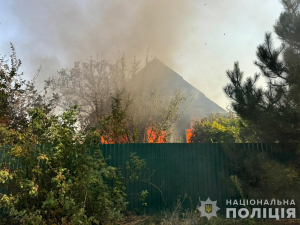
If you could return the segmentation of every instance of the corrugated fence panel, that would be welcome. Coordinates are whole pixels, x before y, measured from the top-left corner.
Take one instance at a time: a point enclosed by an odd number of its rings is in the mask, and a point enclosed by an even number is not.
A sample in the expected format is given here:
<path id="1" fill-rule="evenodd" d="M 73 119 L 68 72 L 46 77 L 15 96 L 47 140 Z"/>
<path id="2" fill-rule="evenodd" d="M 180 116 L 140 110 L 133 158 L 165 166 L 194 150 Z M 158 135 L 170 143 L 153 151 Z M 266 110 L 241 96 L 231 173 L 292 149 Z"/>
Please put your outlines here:
<path id="1" fill-rule="evenodd" d="M 195 208 L 202 201 L 206 201 L 208 197 L 213 201 L 218 200 L 218 207 L 225 209 L 226 199 L 238 197 L 238 193 L 228 190 L 225 179 L 229 180 L 229 176 L 232 172 L 228 163 L 229 162 L 219 145 L 215 144 L 189 144 L 172 143 L 168 144 L 113 144 L 101 145 L 101 149 L 106 159 L 111 155 L 111 159 L 107 161 L 110 166 L 121 166 L 125 168 L 126 163 L 130 158 L 130 153 L 135 152 L 141 159 L 145 159 L 147 164 L 147 169 L 143 171 L 138 181 L 131 183 L 127 186 L 127 198 L 129 210 L 137 210 L 149 213 L 156 213 L 165 209 L 171 209 L 176 206 L 178 200 L 181 199 L 183 208 Z M 144 206 L 140 200 L 140 193 L 146 189 L 149 193 L 145 201 L 148 204 Z M 128 176 L 124 170 L 124 177 Z M 188 199 L 183 197 L 188 195 Z"/>
<path id="2" fill-rule="evenodd" d="M 239 199 L 239 195 L 233 186 L 229 176 L 233 174 L 233 167 L 237 163 L 228 159 L 222 147 L 217 144 L 196 144 L 170 143 L 168 144 L 105 144 L 100 146 L 108 165 L 122 168 L 123 175 L 128 182 L 129 175 L 125 168 L 127 163 L 130 159 L 130 154 L 134 153 L 142 159 L 145 159 L 147 165 L 140 175 L 138 181 L 128 183 L 127 186 L 127 192 L 128 210 L 150 213 L 156 213 L 166 209 L 171 209 L 176 206 L 177 202 L 180 198 L 184 208 L 195 208 L 202 201 L 206 201 L 208 197 L 213 201 L 217 201 L 217 205 L 221 208 L 220 212 L 225 215 L 226 199 Z M 277 145 L 263 144 L 232 144 L 230 148 L 235 148 L 245 152 L 245 153 L 254 151 L 258 152 L 265 151 L 277 158 L 285 162 L 289 159 L 284 148 Z M 16 159 L 12 158 L 4 151 L 0 151 L 0 163 L 6 163 L 9 168 L 17 168 L 21 166 Z M 140 199 L 141 193 L 146 190 L 150 193 L 143 203 Z M 93 154 L 93 149 L 91 149 L 89 154 Z M 2 193 L 8 190 L 0 190 Z M 188 199 L 183 197 L 188 195 Z"/>

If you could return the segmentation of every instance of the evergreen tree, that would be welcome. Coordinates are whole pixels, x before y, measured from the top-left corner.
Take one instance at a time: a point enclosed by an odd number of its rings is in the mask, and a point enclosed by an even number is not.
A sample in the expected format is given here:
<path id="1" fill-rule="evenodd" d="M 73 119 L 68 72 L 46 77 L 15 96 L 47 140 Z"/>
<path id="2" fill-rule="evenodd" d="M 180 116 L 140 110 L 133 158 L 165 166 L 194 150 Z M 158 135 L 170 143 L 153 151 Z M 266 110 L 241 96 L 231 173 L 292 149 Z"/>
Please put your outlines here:
<path id="1" fill-rule="evenodd" d="M 261 70 L 261 74 L 255 74 L 254 78 L 248 78 L 243 82 L 243 74 L 240 69 L 237 61 L 232 71 L 227 71 L 227 75 L 231 82 L 224 89 L 226 93 L 233 101 L 232 106 L 239 116 L 244 119 L 251 122 L 260 133 L 262 139 L 267 142 L 300 142 L 300 15 L 299 11 L 300 7 L 300 0 L 282 0 L 285 10 L 280 16 L 274 27 L 275 31 L 282 43 L 279 48 L 275 48 L 272 41 L 271 33 L 266 33 L 264 43 L 257 48 L 257 56 L 258 60 L 254 62 Z M 267 89 L 257 88 L 256 83 L 261 75 L 268 78 Z"/>
<path id="2" fill-rule="evenodd" d="M 244 152 L 239 149 L 227 152 L 231 158 L 236 172 L 240 178 L 241 186 L 248 198 L 258 199 L 287 198 L 294 199 L 299 203 L 300 179 L 299 161 L 300 127 L 300 10 L 300 0 L 282 0 L 284 9 L 274 27 L 275 32 L 278 36 L 282 43 L 278 49 L 274 47 L 271 33 L 266 33 L 264 43 L 258 46 L 257 51 L 257 61 L 253 62 L 259 67 L 261 74 L 256 74 L 253 78 L 249 77 L 243 82 L 243 73 L 240 69 L 237 61 L 232 71 L 226 71 L 231 83 L 224 88 L 225 93 L 232 99 L 232 106 L 237 115 L 239 116 L 253 127 L 263 142 L 278 143 L 284 143 L 283 145 L 273 144 L 272 147 L 278 147 L 287 156 L 285 161 L 275 157 L 279 152 L 273 155 L 267 152 Z M 266 89 L 256 87 L 259 76 L 264 76 L 268 80 Z"/>

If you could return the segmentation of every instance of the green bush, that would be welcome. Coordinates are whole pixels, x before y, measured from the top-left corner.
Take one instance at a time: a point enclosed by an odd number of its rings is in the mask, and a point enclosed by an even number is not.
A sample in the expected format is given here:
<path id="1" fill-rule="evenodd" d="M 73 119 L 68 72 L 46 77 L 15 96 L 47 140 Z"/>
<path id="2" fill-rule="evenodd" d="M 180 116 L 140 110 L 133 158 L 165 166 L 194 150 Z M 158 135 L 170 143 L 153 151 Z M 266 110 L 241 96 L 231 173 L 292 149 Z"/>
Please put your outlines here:
<path id="1" fill-rule="evenodd" d="M 110 224 L 122 219 L 121 213 L 126 207 L 123 179 L 119 170 L 107 165 L 98 144 L 100 142 L 96 132 L 91 132 L 84 134 L 76 130 L 77 111 L 75 106 L 59 116 L 47 116 L 42 109 L 36 108 L 30 112 L 30 124 L 22 133 L 3 126 L 0 129 L 0 144 L 5 154 L 14 157 L 22 166 L 17 169 L 10 169 L 6 163 L 2 162 L 0 169 L 0 224 L 101 224 Z M 9 149 L 6 145 L 12 145 Z"/>
<path id="2" fill-rule="evenodd" d="M 254 130 L 243 120 L 235 115 L 230 111 L 228 115 L 224 114 L 212 114 L 208 117 L 204 118 L 200 121 L 194 121 L 194 123 L 192 131 L 192 135 L 190 141 L 193 143 L 243 143 L 248 142 L 246 143 L 256 142 L 259 140 L 258 136 Z"/>

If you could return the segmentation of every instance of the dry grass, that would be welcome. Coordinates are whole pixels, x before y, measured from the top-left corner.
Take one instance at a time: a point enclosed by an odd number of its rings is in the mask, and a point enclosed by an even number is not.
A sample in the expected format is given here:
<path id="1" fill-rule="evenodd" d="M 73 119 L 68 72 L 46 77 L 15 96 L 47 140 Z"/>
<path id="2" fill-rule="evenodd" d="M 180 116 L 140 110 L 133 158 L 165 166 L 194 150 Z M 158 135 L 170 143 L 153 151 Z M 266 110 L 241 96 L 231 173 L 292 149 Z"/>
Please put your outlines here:
<path id="1" fill-rule="evenodd" d="M 246 219 L 228 219 L 220 217 L 213 217 L 208 221 L 206 217 L 201 217 L 199 210 L 183 210 L 182 203 L 189 198 L 185 195 L 183 198 L 178 200 L 176 205 L 172 211 L 164 211 L 159 215 L 149 216 L 145 215 L 139 216 L 131 214 L 127 216 L 123 222 L 119 225 L 200 225 L 204 224 L 211 225 L 230 225 L 234 224 L 241 225 L 268 225 L 272 224 L 281 225 L 300 225 L 300 220 L 291 220 L 287 219 L 279 220 L 271 220 L 271 219 L 263 221 L 262 220 Z M 190 208 L 196 208 L 200 206 L 195 207 Z"/>
<path id="2" fill-rule="evenodd" d="M 141 216 L 131 215 L 127 216 L 122 224 L 123 225 L 200 225 L 204 224 L 211 225 L 230 225 L 235 224 L 242 225 L 247 224 L 251 225 L 262 224 L 266 225 L 269 224 L 273 224 L 274 221 L 270 222 L 254 221 L 256 220 L 250 219 L 237 220 L 231 219 L 227 219 L 219 217 L 213 217 L 208 221 L 206 217 L 201 217 L 199 210 L 183 210 L 182 203 L 184 201 L 188 198 L 185 196 L 182 200 L 178 200 L 176 205 L 172 211 L 164 211 L 159 215 L 149 216 L 145 215 Z M 191 207 L 196 209 L 198 207 Z M 279 224 L 285 224 L 284 222 Z"/>
<path id="3" fill-rule="evenodd" d="M 239 220 L 220 218 L 211 218 L 209 221 L 205 218 L 201 218 L 197 215 L 193 215 L 189 218 L 189 214 L 186 214 L 184 218 L 179 215 L 175 215 L 175 213 L 170 213 L 166 217 L 162 217 L 152 216 L 154 217 L 146 216 L 132 216 L 122 223 L 122 225 L 203 225 L 230 225 L 234 224 L 241 225 L 269 225 L 273 224 L 278 225 L 300 225 L 300 220 L 269 220 L 265 221 L 259 220 L 261 221 L 247 219 Z"/>

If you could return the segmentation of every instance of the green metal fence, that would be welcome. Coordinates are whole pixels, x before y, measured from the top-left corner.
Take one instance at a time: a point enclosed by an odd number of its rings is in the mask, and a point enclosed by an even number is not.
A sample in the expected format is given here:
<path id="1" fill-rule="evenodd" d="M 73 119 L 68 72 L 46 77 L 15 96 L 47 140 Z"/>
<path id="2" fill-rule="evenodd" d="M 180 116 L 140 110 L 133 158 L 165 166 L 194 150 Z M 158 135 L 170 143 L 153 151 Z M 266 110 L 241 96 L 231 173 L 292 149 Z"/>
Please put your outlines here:
<path id="1" fill-rule="evenodd" d="M 218 205 L 221 209 L 225 207 L 225 200 L 237 196 L 235 189 L 227 186 L 224 178 L 228 180 L 231 173 L 227 158 L 219 146 L 215 144 L 179 144 L 124 144 L 102 145 L 101 148 L 105 157 L 111 156 L 111 160 L 107 161 L 110 166 L 125 166 L 125 162 L 129 160 L 130 152 L 136 152 L 139 157 L 146 160 L 147 164 L 147 169 L 141 176 L 137 182 L 128 185 L 127 190 L 129 204 L 128 206 L 129 210 L 133 210 L 137 208 L 144 209 L 149 213 L 154 213 L 164 209 L 173 208 L 176 204 L 181 195 L 181 202 L 186 194 L 189 197 L 183 203 L 183 207 L 191 207 L 195 208 L 200 199 L 203 201 L 209 197 L 213 201 L 217 200 Z M 143 190 L 148 190 L 149 193 L 146 199 L 147 206 L 143 206 L 138 194 Z"/>
<path id="2" fill-rule="evenodd" d="M 234 174 L 232 167 L 233 162 L 228 159 L 222 146 L 217 144 L 199 144 L 172 143 L 168 144 L 112 144 L 100 145 L 104 156 L 107 160 L 108 165 L 125 168 L 127 162 L 130 158 L 130 153 L 135 152 L 141 159 L 145 159 L 147 164 L 146 169 L 142 171 L 138 181 L 128 184 L 127 191 L 128 210 L 141 210 L 151 214 L 167 209 L 172 209 L 180 198 L 184 208 L 191 208 L 195 209 L 200 200 L 205 201 L 208 197 L 213 201 L 217 201 L 217 206 L 222 209 L 218 212 L 225 213 L 226 199 L 238 199 L 239 195 L 235 187 L 230 180 L 230 175 Z M 231 144 L 242 151 L 264 151 L 272 153 L 272 146 L 267 144 Z M 0 161 L 10 161 L 12 169 L 20 166 L 18 162 L 0 152 Z M 149 193 L 144 202 L 140 202 L 140 193 L 146 189 Z M 280 152 L 274 150 L 274 155 L 282 160 L 286 160 L 285 156 L 280 155 Z M 183 201 L 185 195 L 189 197 Z M 126 178 L 126 170 L 123 170 Z"/>
<path id="3" fill-rule="evenodd" d="M 183 202 L 183 207 L 196 209 L 199 199 L 206 201 L 208 197 L 213 201 L 217 200 L 217 204 L 221 209 L 221 213 L 225 214 L 226 199 L 239 199 L 240 197 L 234 185 L 230 180 L 230 175 L 235 174 L 232 170 L 233 162 L 229 160 L 224 151 L 222 146 L 217 144 L 198 144 L 173 143 L 168 144 L 112 144 L 102 145 L 101 148 L 105 157 L 111 156 L 111 160 L 107 161 L 110 166 L 125 166 L 126 161 L 128 161 L 131 152 L 135 152 L 142 159 L 146 160 L 148 169 L 143 174 L 138 181 L 127 186 L 128 203 L 128 210 L 141 209 L 149 213 L 155 213 L 165 209 L 171 209 L 175 207 L 180 196 L 181 196 L 181 202 L 186 194 L 189 198 Z M 242 151 L 265 151 L 271 153 L 280 154 L 272 150 L 272 146 L 267 144 L 232 144 L 231 146 Z M 144 189 L 150 191 L 146 200 L 147 206 L 142 206 L 139 195 Z M 279 159 L 285 157 L 277 155 Z"/>

